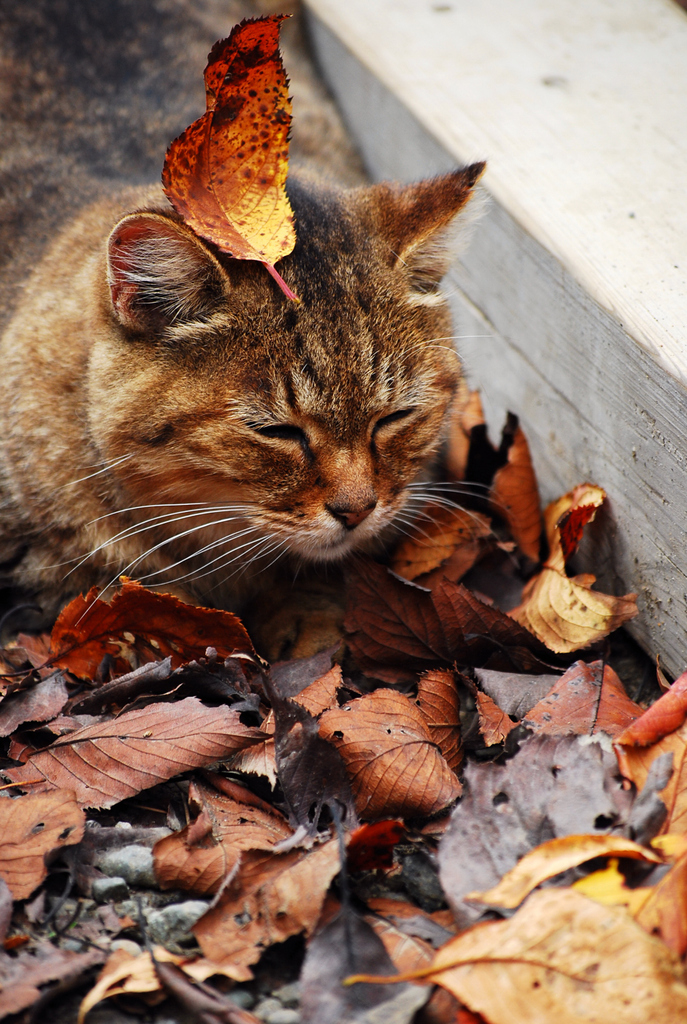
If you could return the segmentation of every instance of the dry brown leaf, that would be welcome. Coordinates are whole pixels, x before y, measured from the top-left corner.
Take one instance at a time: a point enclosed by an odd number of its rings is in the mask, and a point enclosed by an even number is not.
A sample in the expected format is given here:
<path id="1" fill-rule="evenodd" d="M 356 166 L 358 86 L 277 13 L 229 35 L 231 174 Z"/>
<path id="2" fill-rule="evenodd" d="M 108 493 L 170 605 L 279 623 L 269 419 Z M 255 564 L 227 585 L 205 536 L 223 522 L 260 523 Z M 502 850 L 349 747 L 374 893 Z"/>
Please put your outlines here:
<path id="1" fill-rule="evenodd" d="M 429 592 L 399 578 L 377 563 L 360 560 L 350 574 L 349 601 L 345 623 L 351 651 L 359 667 L 374 677 L 388 682 L 415 681 L 416 673 L 441 665 L 451 665 L 455 662 L 505 670 L 542 671 L 546 667 L 540 657 L 550 657 L 545 647 L 527 630 L 499 610 L 485 604 L 463 586 L 444 580 Z"/>
<path id="2" fill-rule="evenodd" d="M 77 597 L 62 610 L 52 630 L 50 663 L 82 678 L 93 679 L 104 655 L 112 656 L 116 673 L 127 672 L 142 662 L 158 660 L 171 656 L 173 667 L 203 656 L 208 646 L 214 647 L 223 659 L 236 651 L 252 652 L 253 648 L 245 628 L 236 616 L 228 612 L 189 605 L 168 594 L 152 592 L 134 581 L 126 580 L 109 604 L 99 599 L 97 587 L 84 596 Z"/>
<path id="3" fill-rule="evenodd" d="M 368 820 L 384 817 L 424 817 L 436 813 L 450 804 L 460 795 L 462 788 L 455 775 L 437 749 L 423 715 L 411 699 L 393 690 L 379 689 L 338 709 L 325 712 L 320 720 L 320 734 L 335 746 L 341 755 L 349 775 L 356 800 L 356 808 L 361 818 Z"/>
<path id="4" fill-rule="evenodd" d="M 450 579 L 457 581 L 472 567 L 482 554 L 484 549 L 483 541 L 492 533 L 489 519 L 478 513 L 459 508 L 451 508 L 438 503 L 430 502 L 422 508 L 409 536 L 403 539 L 397 548 L 391 562 L 391 569 L 398 575 L 411 581 L 430 573 L 451 559 Z"/>
<path id="5" fill-rule="evenodd" d="M 189 769 L 208 765 L 262 739 L 262 733 L 241 723 L 239 713 L 226 706 L 208 708 L 195 698 L 187 698 L 176 703 L 153 704 L 66 734 L 48 747 L 31 754 L 23 766 L 7 770 L 6 775 L 18 785 L 39 781 L 31 790 L 39 792 L 57 788 L 72 789 L 80 806 L 105 808 Z"/>
<path id="6" fill-rule="evenodd" d="M 279 51 L 279 25 L 286 15 L 273 15 L 237 24 L 228 39 L 217 42 L 211 51 L 205 73 L 207 112 L 192 124 L 170 145 L 163 172 L 163 185 L 169 201 L 192 229 L 235 258 L 262 261 L 289 297 L 293 298 L 272 265 L 293 250 L 296 241 L 292 212 L 285 189 L 288 166 L 288 133 L 292 115 L 287 80 Z"/>
<path id="7" fill-rule="evenodd" d="M 482 893 L 474 892 L 467 894 L 465 898 L 471 901 L 511 909 L 517 907 L 529 893 L 544 881 L 596 857 L 607 856 L 626 857 L 662 864 L 662 858 L 654 852 L 624 837 L 608 835 L 570 835 L 545 842 L 524 856 L 513 869 L 508 872 L 494 888 Z"/>
<path id="8" fill-rule="evenodd" d="M 58 848 L 80 842 L 83 835 L 85 820 L 84 814 L 75 801 L 74 792 L 60 789 L 49 793 L 31 794 L 15 799 L 0 799 L 0 874 L 11 891 L 14 899 L 26 899 L 47 875 L 45 855 Z"/>
<path id="9" fill-rule="evenodd" d="M 381 917 L 367 915 L 365 919 L 382 941 L 388 954 L 399 973 L 411 972 L 430 964 L 433 958 L 434 950 L 428 942 L 402 931 L 389 921 Z"/>
<path id="10" fill-rule="evenodd" d="M 621 772 L 625 778 L 633 782 L 639 791 L 643 790 L 651 764 L 655 759 L 665 753 L 673 753 L 673 770 L 671 778 L 665 789 L 659 794 L 668 809 L 668 814 L 661 829 L 661 833 L 687 833 L 687 722 L 681 728 L 666 736 L 650 747 L 625 746 L 616 742 L 615 747 Z"/>
<path id="11" fill-rule="evenodd" d="M 526 437 L 521 427 L 517 425 L 508 452 L 506 464 L 496 471 L 490 491 L 491 502 L 496 511 L 505 518 L 514 539 L 524 554 L 534 562 L 539 562 L 542 520 L 537 482 Z"/>
<path id="12" fill-rule="evenodd" d="M 297 703 L 303 707 L 315 718 L 329 708 L 336 706 L 337 702 L 337 690 L 344 684 L 340 666 L 336 664 L 323 676 L 306 687 L 292 698 Z"/>
<path id="13" fill-rule="evenodd" d="M 438 747 L 449 766 L 457 773 L 463 761 L 460 715 L 460 704 L 454 670 L 442 669 L 433 669 L 423 674 L 418 683 L 418 691 L 415 703 L 419 708 L 429 728 L 431 737 Z"/>
<path id="14" fill-rule="evenodd" d="M 473 1012 L 481 1013 L 490 1024 L 590 1024 L 613 1021 L 622 1024 L 671 1024 L 687 1018 L 687 992 L 679 959 L 661 942 L 646 933 L 622 907 L 602 906 L 570 889 L 549 889 L 534 893 L 510 920 L 477 925 L 448 942 L 436 955 L 431 973 L 425 970 L 423 977 L 448 989 Z"/>
<path id="15" fill-rule="evenodd" d="M 490 746 L 503 743 L 508 735 L 518 725 L 509 718 L 489 695 L 477 689 L 475 693 L 475 699 L 479 720 L 480 729 L 485 745 Z"/>
<path id="16" fill-rule="evenodd" d="M 178 888 L 202 895 L 214 894 L 239 863 L 242 851 L 254 849 L 268 850 L 291 835 L 292 831 L 277 811 L 271 814 L 256 807 L 240 803 L 205 786 L 192 782 L 189 789 L 189 804 L 198 815 L 189 826 L 160 840 L 155 846 L 153 852 L 156 877 L 162 889 Z"/>
<path id="17" fill-rule="evenodd" d="M 317 924 L 330 881 L 340 869 L 338 840 L 334 839 L 306 853 L 296 849 L 285 854 L 271 855 L 254 851 L 244 854 L 239 871 L 218 904 L 202 917 L 192 929 L 206 957 L 215 963 L 241 969 L 250 977 L 249 965 L 255 963 L 267 947 L 300 933 L 310 936 Z"/>
<path id="18" fill-rule="evenodd" d="M 586 734 L 590 736 L 602 731 L 615 738 L 643 713 L 643 709 L 628 697 L 621 681 L 613 669 L 599 660 L 588 664 L 577 660 L 556 682 L 548 694 L 537 703 L 527 714 L 524 720 L 534 733 L 546 735 Z"/>

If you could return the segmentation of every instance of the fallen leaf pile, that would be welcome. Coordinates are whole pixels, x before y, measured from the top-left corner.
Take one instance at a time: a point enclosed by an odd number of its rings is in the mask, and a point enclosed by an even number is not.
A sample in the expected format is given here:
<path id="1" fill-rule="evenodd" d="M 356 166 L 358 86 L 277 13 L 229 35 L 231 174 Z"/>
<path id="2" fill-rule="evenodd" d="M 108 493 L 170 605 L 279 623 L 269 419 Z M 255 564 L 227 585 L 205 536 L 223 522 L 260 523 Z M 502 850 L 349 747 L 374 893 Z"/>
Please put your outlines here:
<path id="1" fill-rule="evenodd" d="M 300 981 L 302 1024 L 480 1024 L 674 1022 L 687 1018 L 687 672 L 649 707 L 632 700 L 608 659 L 608 634 L 637 613 L 635 595 L 611 596 L 594 589 L 594 576 L 569 573 L 584 531 L 607 499 L 600 487 L 584 482 L 542 512 L 525 434 L 510 414 L 498 449 L 489 442 L 477 395 L 453 423 L 441 479 L 427 483 L 412 528 L 381 561 L 358 559 L 347 577 L 348 608 L 340 644 L 310 657 L 269 667 L 239 619 L 226 611 L 194 607 L 126 580 L 108 601 L 94 590 L 64 608 L 49 636 L 21 636 L 1 651 L 0 736 L 4 737 L 0 817 L 0 1019 L 32 1008 L 37 1020 L 61 991 L 82 987 L 81 1023 L 102 1000 L 123 1000 L 138 1013 L 169 997 L 200 1021 L 249 1024 L 259 1019 L 231 998 L 252 995 L 275 964 Z M 281 282 L 273 264 L 292 249 L 295 237 L 285 192 L 289 106 L 278 46 L 279 15 L 243 23 L 213 49 L 205 74 L 208 111 L 171 146 L 163 175 L 168 196 L 190 227 L 236 258 L 261 260 Z M 122 878 L 111 863 L 126 848 L 149 865 Z M 178 933 L 161 928 L 167 912 L 181 902 L 194 915 Z"/>
<path id="2" fill-rule="evenodd" d="M 246 1023 L 257 1018 L 226 998 L 227 987 L 250 988 L 269 951 L 304 941 L 301 1018 L 305 1023 L 383 1019 L 402 1022 L 509 1021 L 680 1020 L 687 1012 L 683 959 L 687 945 L 687 673 L 648 708 L 631 700 L 598 640 L 635 608 L 633 597 L 609 598 L 565 571 L 586 526 L 606 498 L 600 488 L 584 484 L 539 515 L 534 477 L 523 432 L 510 417 L 501 447 L 491 455 L 474 396 L 447 456 L 447 466 L 489 465 L 491 477 L 454 512 L 449 495 L 462 484 L 448 474 L 386 564 L 360 560 L 349 574 L 345 635 L 337 648 L 271 668 L 259 657 L 241 621 L 227 612 L 194 607 L 126 580 L 108 602 L 93 591 L 64 608 L 49 636 L 22 637 L 5 648 L 0 724 L 6 745 L 0 851 L 1 1005 L 11 1014 L 48 997 L 66 971 L 82 982 L 103 962 L 102 975 L 82 1002 L 81 1021 L 102 999 L 176 1000 L 193 1012 Z M 148 906 L 141 921 L 130 899 L 99 907 L 89 900 L 107 874 L 107 856 L 123 845 L 120 821 L 130 823 L 126 838 L 150 848 L 157 889 L 200 901 L 190 955 L 174 940 L 147 946 L 156 911 Z M 59 893 L 66 869 L 70 907 L 90 906 L 66 932 Z M 108 950 L 117 936 L 139 941 L 142 954 Z"/>

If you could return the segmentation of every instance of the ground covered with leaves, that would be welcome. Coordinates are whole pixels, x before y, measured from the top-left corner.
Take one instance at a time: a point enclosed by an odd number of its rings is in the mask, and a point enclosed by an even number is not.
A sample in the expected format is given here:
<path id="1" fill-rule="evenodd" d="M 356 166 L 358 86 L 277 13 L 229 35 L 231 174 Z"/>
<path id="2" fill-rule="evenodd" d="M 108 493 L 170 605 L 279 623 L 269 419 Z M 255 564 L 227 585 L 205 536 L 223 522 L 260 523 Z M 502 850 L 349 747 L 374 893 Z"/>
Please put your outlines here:
<path id="1" fill-rule="evenodd" d="M 476 395 L 453 425 L 442 476 L 386 563 L 360 559 L 348 572 L 345 627 L 339 644 L 306 658 L 267 665 L 236 615 L 192 606 L 128 581 L 113 595 L 86 594 L 65 607 L 49 636 L 21 635 L 2 650 L 1 735 L 6 737 L 0 797 L 0 1017 L 14 1019 L 120 1023 L 129 1020 L 289 1024 L 508 1022 L 676 1021 L 687 1017 L 684 959 L 687 946 L 687 678 L 632 678 L 630 697 L 607 635 L 636 612 L 634 596 L 613 597 L 592 589 L 593 576 L 567 574 L 585 526 L 606 500 L 600 488 L 585 483 L 541 513 L 524 434 L 510 417 L 499 449 L 490 446 Z"/>

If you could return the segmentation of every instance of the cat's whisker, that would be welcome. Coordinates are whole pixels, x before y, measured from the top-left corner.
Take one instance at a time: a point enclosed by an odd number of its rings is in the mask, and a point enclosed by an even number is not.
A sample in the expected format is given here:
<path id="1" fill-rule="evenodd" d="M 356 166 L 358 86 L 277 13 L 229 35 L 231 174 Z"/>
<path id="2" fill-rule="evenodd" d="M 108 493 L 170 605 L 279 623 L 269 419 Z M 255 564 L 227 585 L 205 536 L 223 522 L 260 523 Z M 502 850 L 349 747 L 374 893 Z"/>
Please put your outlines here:
<path id="1" fill-rule="evenodd" d="M 221 538 L 195 551 L 170 565 L 139 577 L 140 582 L 151 579 L 156 576 L 162 575 L 187 562 L 196 560 L 202 557 L 204 553 L 231 542 L 249 534 L 257 532 L 260 528 L 256 525 L 233 534 L 226 534 Z M 203 569 L 209 567 L 224 557 L 228 552 L 224 551 L 210 561 L 204 561 Z M 192 571 L 167 582 L 178 582 L 194 575 L 196 571 Z M 231 552 L 237 552 L 254 541 L 250 541 L 232 548 Z M 207 570 L 210 572 L 215 570 Z"/>
<path id="2" fill-rule="evenodd" d="M 131 453 L 105 463 L 102 467 L 94 472 L 80 478 L 68 482 L 59 486 L 56 490 L 61 490 L 67 487 L 73 486 L 112 470 L 127 461 L 133 457 L 133 453 Z"/>
<path id="3" fill-rule="evenodd" d="M 124 540 L 128 540 L 140 534 L 156 527 L 169 525 L 202 515 L 216 515 L 240 509 L 240 506 L 219 506 L 200 510 L 196 509 L 190 510 L 185 514 L 169 513 L 146 520 L 142 523 L 130 526 L 111 537 L 90 551 L 66 574 L 65 578 L 80 568 L 83 564 L 100 551 Z M 206 523 L 201 523 L 184 534 L 179 534 L 161 543 L 167 543 L 196 530 L 206 529 L 219 523 L 232 521 L 243 518 L 245 514 Z"/>

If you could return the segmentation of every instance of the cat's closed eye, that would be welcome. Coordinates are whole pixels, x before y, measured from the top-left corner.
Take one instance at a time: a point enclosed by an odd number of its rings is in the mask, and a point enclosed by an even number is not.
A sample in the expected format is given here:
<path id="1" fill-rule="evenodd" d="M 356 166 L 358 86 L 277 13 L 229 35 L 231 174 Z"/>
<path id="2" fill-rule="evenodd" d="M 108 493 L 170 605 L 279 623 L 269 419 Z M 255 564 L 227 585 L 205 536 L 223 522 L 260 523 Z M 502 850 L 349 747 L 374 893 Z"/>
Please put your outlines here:
<path id="1" fill-rule="evenodd" d="M 406 409 L 398 410 L 378 419 L 373 428 L 373 436 L 379 431 L 399 421 L 407 418 L 415 412 L 415 408 L 408 408 Z"/>
<path id="2" fill-rule="evenodd" d="M 296 425 L 283 423 L 285 424 L 274 424 L 263 426 L 254 426 L 253 429 L 258 433 L 265 437 L 281 440 L 294 441 L 308 447 L 308 439 L 304 430 Z"/>

